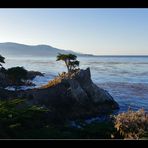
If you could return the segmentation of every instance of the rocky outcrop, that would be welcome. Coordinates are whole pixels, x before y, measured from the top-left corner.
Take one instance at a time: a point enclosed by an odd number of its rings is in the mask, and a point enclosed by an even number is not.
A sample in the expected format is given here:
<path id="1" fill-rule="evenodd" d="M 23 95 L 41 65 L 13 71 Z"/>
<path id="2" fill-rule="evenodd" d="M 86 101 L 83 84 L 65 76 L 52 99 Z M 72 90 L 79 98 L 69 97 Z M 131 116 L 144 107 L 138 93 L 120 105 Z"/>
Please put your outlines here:
<path id="1" fill-rule="evenodd" d="M 22 98 L 25 99 L 27 104 L 33 104 L 43 106 L 49 109 L 50 111 L 50 118 L 51 116 L 55 118 L 55 120 L 63 118 L 69 119 L 82 118 L 89 117 L 104 113 L 107 113 L 119 108 L 118 104 L 116 103 L 112 97 L 107 91 L 100 88 L 92 82 L 91 77 L 90 69 L 88 68 L 85 70 L 79 70 L 75 73 L 67 77 L 68 76 L 60 76 L 49 82 L 49 84 L 45 86 L 47 87 L 38 88 L 22 91 L 18 91 L 16 92 L 0 89 L 0 99 Z"/>
<path id="2" fill-rule="evenodd" d="M 32 80 L 37 76 L 44 76 L 44 74 L 40 72 L 36 71 L 28 71 L 27 75 L 27 79 Z"/>
<path id="3" fill-rule="evenodd" d="M 90 69 L 88 68 L 85 70 L 80 70 L 70 77 L 61 78 L 61 80 L 56 84 L 52 86 L 35 89 L 24 91 L 19 91 L 18 96 L 18 97 L 22 98 L 26 98 L 28 103 L 35 104 L 43 105 L 47 107 L 51 110 L 57 115 L 62 117 L 73 118 L 82 117 L 93 116 L 91 115 L 106 113 L 119 108 L 118 104 L 116 103 L 112 97 L 107 91 L 100 88 L 93 83 L 91 79 Z"/>
<path id="4" fill-rule="evenodd" d="M 117 105 L 110 94 L 106 91 L 100 88 L 92 82 L 91 78 L 90 69 L 88 68 L 85 70 L 81 70 L 75 75 L 73 80 L 71 81 L 70 82 L 72 88 L 72 92 L 75 97 L 76 95 L 76 98 L 81 98 L 82 100 L 82 94 L 85 94 L 86 95 L 85 97 L 84 95 L 83 99 L 84 101 L 87 95 L 87 97 L 89 101 L 90 100 L 93 101 L 95 103 L 100 103 L 109 102 Z M 79 92 L 80 89 L 82 93 L 79 94 L 80 90 Z M 76 91 L 77 90 L 79 91 Z"/>
<path id="5" fill-rule="evenodd" d="M 5 100 L 14 99 L 18 97 L 18 94 L 17 94 L 13 91 L 6 90 L 2 88 L 0 88 L 0 100 Z"/>
<path id="6" fill-rule="evenodd" d="M 10 82 L 7 76 L 7 70 L 4 71 L 6 72 L 1 72 L 0 70 L 0 88 L 3 88 L 14 85 L 11 83 L 13 82 Z M 27 71 L 27 80 L 32 80 L 37 76 L 43 76 L 45 75 L 40 72 L 36 71 Z M 27 86 L 32 85 L 33 85 L 33 83 L 26 83 L 26 85 L 29 85 Z"/>

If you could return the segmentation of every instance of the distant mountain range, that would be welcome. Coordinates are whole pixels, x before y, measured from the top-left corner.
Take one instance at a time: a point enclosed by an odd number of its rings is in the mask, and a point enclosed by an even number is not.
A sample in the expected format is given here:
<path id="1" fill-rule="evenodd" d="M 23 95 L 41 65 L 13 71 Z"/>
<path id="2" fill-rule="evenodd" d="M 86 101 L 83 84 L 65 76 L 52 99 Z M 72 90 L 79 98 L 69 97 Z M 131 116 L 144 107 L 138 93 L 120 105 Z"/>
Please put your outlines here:
<path id="1" fill-rule="evenodd" d="M 6 57 L 21 57 L 19 58 L 24 57 L 48 57 L 57 56 L 58 53 L 66 54 L 70 53 L 74 54 L 78 56 L 94 56 L 90 54 L 83 54 L 72 51 L 59 49 L 48 45 L 28 45 L 16 43 L 8 42 L 5 43 L 0 43 L 0 55 L 2 55 Z"/>

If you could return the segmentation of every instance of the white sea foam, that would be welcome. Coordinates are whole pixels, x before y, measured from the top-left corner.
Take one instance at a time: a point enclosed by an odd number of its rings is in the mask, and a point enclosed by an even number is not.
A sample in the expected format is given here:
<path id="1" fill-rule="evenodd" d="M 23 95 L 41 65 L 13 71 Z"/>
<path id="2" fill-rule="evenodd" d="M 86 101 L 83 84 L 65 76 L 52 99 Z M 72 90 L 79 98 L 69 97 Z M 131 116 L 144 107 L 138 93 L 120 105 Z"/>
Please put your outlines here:
<path id="1" fill-rule="evenodd" d="M 38 88 L 36 87 L 41 87 L 41 86 L 46 84 L 55 77 L 52 75 L 47 75 L 47 74 L 44 76 L 36 76 L 33 80 L 32 82 L 37 86 L 34 87 Z"/>
<path id="2" fill-rule="evenodd" d="M 91 76 L 94 83 L 96 83 L 101 87 L 107 90 L 119 104 L 122 111 L 127 109 L 130 105 L 133 109 L 137 109 L 143 107 L 146 109 L 148 108 L 148 57 L 78 57 L 78 60 L 80 60 L 80 68 L 84 68 L 90 67 L 91 72 Z M 37 86 L 33 86 L 35 87 L 39 87 L 47 83 L 57 75 L 63 71 L 67 71 L 66 70 L 64 63 L 60 61 L 60 62 L 55 61 L 55 57 L 51 58 L 41 59 L 18 59 L 20 60 L 8 59 L 6 57 L 6 64 L 4 65 L 7 69 L 9 67 L 20 66 L 24 66 L 27 70 L 31 70 L 38 71 L 45 73 L 44 77 L 37 76 L 33 81 L 33 83 Z M 29 89 L 33 87 L 31 87 L 22 86 L 20 89 Z M 6 89 L 13 90 L 15 89 L 10 87 Z"/>
<path id="3" fill-rule="evenodd" d="M 16 89 L 18 90 L 26 90 L 36 88 L 33 86 L 21 86 Z M 5 88 L 6 90 L 15 91 L 15 86 L 10 86 Z"/>
<path id="4" fill-rule="evenodd" d="M 36 88 L 42 87 L 41 86 L 46 84 L 55 77 L 52 75 L 46 75 L 44 76 L 36 76 L 32 81 L 34 85 L 35 83 L 35 86 L 22 86 L 18 87 L 17 91 L 18 90 L 26 90 Z M 13 91 L 15 91 L 15 86 L 8 86 L 10 87 L 6 87 L 5 89 Z"/>

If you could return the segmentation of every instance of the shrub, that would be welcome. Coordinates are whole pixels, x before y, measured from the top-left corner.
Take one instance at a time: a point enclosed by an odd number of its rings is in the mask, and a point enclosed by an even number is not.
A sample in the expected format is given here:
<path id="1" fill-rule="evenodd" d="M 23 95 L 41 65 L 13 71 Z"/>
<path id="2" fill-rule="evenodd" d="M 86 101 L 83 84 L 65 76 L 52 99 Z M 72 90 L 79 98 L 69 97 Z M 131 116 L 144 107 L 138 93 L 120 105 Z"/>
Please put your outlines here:
<path id="1" fill-rule="evenodd" d="M 119 114 L 116 116 L 115 117 L 115 127 L 119 133 L 125 137 L 123 138 L 130 139 L 138 139 L 142 137 L 143 137 L 143 136 L 148 130 L 148 114 L 146 113 L 145 113 L 144 109 L 141 109 L 135 112 L 131 110 L 129 110 L 126 112 Z"/>
<path id="2" fill-rule="evenodd" d="M 46 123 L 44 119 L 45 119 L 44 113 L 48 111 L 48 110 L 39 106 L 31 105 L 29 106 L 25 104 L 24 100 L 18 99 L 12 99 L 14 100 L 0 101 L 0 138 L 13 138 L 21 134 L 20 131 L 23 132 L 27 130 L 34 129 L 41 127 Z M 44 121 L 45 123 L 42 122 Z"/>

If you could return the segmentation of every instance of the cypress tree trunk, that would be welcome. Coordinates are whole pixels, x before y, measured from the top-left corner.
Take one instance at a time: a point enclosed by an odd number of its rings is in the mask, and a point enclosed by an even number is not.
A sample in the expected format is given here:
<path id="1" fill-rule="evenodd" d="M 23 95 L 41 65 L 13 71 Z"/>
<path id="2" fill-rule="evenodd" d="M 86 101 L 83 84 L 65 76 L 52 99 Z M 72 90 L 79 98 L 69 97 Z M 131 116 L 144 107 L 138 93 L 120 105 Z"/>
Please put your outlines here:
<path id="1" fill-rule="evenodd" d="M 65 61 L 66 66 L 69 74 L 70 71 L 69 65 L 66 59 Z"/>

